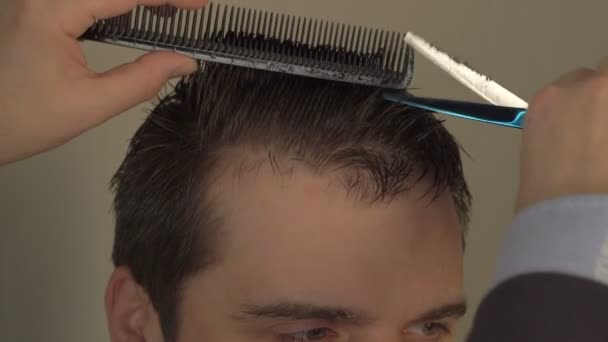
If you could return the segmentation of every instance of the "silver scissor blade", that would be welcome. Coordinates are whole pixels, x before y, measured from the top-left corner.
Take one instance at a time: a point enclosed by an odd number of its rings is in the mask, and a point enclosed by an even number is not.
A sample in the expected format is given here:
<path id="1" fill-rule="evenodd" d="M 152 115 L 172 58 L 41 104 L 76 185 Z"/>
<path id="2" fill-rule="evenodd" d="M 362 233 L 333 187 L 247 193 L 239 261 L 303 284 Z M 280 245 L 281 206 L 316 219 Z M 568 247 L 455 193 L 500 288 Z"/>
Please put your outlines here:
<path id="1" fill-rule="evenodd" d="M 455 60 L 446 53 L 441 51 L 410 31 L 405 38 L 405 42 L 426 58 L 449 74 L 462 84 L 470 89 L 489 102 L 496 105 L 503 106 L 523 108 L 528 108 L 528 103 L 503 87 L 486 76 Z"/>

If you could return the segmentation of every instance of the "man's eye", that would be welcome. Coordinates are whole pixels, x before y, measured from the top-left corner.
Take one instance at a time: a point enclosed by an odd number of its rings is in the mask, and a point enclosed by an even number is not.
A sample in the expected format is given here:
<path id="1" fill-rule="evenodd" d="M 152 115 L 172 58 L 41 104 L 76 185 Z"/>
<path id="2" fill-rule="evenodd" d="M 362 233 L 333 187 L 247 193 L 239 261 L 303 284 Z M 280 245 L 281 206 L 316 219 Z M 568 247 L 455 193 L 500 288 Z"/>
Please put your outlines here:
<path id="1" fill-rule="evenodd" d="M 413 326 L 407 330 L 407 332 L 425 337 L 434 338 L 439 337 L 445 334 L 450 334 L 450 329 L 444 324 L 437 322 L 424 322 L 426 323 L 421 323 Z"/>
<path id="2" fill-rule="evenodd" d="M 335 337 L 336 333 L 327 328 L 317 328 L 314 329 L 298 332 L 291 334 L 286 334 L 281 336 L 281 342 L 300 342 L 319 341 L 323 341 L 328 338 Z"/>

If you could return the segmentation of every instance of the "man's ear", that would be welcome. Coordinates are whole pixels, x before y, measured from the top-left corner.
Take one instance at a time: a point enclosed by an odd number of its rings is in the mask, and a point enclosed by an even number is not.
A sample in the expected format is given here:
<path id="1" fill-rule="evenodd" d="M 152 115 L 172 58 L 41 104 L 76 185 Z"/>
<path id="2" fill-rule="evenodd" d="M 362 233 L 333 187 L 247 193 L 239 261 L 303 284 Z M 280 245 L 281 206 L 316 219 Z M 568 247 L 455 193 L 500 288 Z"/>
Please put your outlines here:
<path id="1" fill-rule="evenodd" d="M 106 289 L 105 298 L 105 306 L 111 342 L 163 342 L 162 332 L 157 315 L 153 307 L 145 290 L 136 282 L 128 268 L 124 267 L 118 267 L 113 271 Z"/>

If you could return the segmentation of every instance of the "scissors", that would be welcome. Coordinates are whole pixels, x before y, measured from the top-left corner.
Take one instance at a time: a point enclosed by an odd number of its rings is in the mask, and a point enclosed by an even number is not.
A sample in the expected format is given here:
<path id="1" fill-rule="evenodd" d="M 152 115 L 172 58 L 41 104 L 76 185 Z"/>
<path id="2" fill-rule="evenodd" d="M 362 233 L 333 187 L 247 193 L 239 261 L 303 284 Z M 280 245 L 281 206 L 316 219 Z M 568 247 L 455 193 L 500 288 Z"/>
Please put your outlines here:
<path id="1" fill-rule="evenodd" d="M 476 71 L 439 50 L 418 36 L 410 32 L 406 36 L 405 40 L 408 45 L 467 87 L 489 102 L 489 104 L 442 99 L 417 97 L 403 92 L 387 91 L 383 96 L 387 100 L 447 115 L 498 125 L 521 129 L 529 104 L 486 76 Z"/>

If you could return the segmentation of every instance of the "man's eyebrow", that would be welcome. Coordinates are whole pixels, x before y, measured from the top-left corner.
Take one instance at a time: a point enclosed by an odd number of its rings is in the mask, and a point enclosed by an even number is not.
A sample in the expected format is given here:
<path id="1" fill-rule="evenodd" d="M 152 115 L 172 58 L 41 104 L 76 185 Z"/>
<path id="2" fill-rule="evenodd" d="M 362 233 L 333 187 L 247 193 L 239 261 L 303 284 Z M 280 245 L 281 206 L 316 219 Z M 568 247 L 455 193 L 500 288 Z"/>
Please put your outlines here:
<path id="1" fill-rule="evenodd" d="M 339 323 L 345 323 L 355 325 L 363 325 L 370 322 L 371 318 L 365 314 L 354 310 L 336 306 L 323 306 L 312 304 L 286 301 L 274 304 L 266 305 L 247 305 L 243 306 L 243 311 L 234 318 L 239 320 L 260 319 L 274 319 L 303 320 L 313 319 Z"/>
<path id="2" fill-rule="evenodd" d="M 449 318 L 459 318 L 465 315 L 467 311 L 467 305 L 465 301 L 456 303 L 444 305 L 433 309 L 423 314 L 415 320 L 416 322 L 437 321 Z"/>

